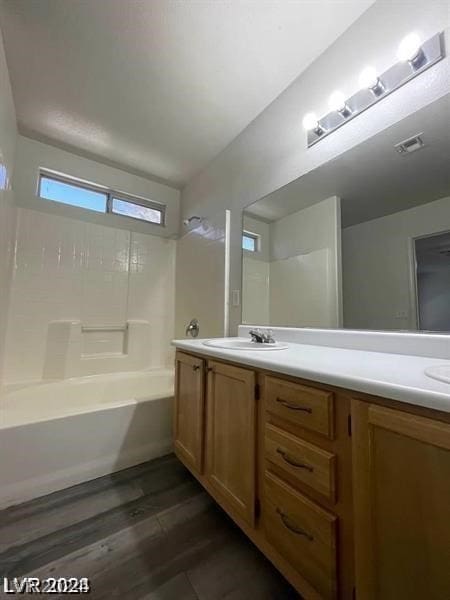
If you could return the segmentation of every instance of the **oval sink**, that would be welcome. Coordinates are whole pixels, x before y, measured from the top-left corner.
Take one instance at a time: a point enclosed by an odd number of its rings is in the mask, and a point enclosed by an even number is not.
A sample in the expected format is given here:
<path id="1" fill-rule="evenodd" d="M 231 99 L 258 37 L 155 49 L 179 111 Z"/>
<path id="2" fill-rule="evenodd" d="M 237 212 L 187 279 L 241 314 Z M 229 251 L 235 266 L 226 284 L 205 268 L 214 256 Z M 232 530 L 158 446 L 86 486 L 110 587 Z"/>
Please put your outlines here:
<path id="1" fill-rule="evenodd" d="M 265 351 L 282 350 L 288 348 L 287 344 L 277 342 L 270 344 L 257 343 L 250 340 L 239 338 L 215 338 L 204 341 L 202 345 L 230 350 L 253 351 Z"/>
<path id="2" fill-rule="evenodd" d="M 425 369 L 425 373 L 428 377 L 450 384 L 450 365 L 439 365 L 437 366 L 433 366 Z"/>

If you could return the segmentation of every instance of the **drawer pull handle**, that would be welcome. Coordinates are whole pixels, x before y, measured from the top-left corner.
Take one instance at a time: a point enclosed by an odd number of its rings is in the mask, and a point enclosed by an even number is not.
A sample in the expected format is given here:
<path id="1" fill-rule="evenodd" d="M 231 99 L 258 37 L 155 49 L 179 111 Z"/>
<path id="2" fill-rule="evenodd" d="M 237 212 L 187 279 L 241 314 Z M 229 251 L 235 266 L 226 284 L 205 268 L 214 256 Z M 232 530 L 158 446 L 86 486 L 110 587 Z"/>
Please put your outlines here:
<path id="1" fill-rule="evenodd" d="M 280 518 L 284 526 L 292 532 L 298 535 L 306 537 L 310 542 L 314 541 L 314 537 L 303 529 L 292 523 L 289 518 L 282 510 L 277 507 L 276 511 Z"/>
<path id="2" fill-rule="evenodd" d="M 294 467 L 304 469 L 310 472 L 314 472 L 314 468 L 310 465 L 303 463 L 298 462 L 294 459 L 289 456 L 286 451 L 279 447 L 276 450 L 277 453 L 280 454 L 284 461 Z"/>
<path id="3" fill-rule="evenodd" d="M 193 371 L 197 371 L 201 368 L 200 367 L 199 365 L 193 365 Z"/>
<path id="4" fill-rule="evenodd" d="M 281 404 L 285 407 L 292 410 L 302 411 L 311 414 L 312 412 L 312 408 L 308 407 L 303 407 L 296 404 L 291 403 L 277 396 L 276 401 Z"/>

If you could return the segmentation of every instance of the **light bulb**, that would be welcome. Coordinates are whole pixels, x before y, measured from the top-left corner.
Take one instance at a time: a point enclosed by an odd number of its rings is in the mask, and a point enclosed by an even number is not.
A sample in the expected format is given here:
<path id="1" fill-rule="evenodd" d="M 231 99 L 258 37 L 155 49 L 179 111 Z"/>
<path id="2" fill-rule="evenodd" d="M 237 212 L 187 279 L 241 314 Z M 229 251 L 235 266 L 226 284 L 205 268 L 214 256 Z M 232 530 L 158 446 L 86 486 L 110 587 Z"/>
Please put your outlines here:
<path id="1" fill-rule="evenodd" d="M 377 86 L 379 79 L 376 71 L 374 67 L 368 65 L 361 73 L 359 79 L 359 83 L 362 88 L 368 88 L 370 89 Z"/>
<path id="2" fill-rule="evenodd" d="M 408 61 L 412 62 L 416 58 L 417 58 L 421 51 L 421 41 L 420 37 L 417 33 L 413 32 L 404 37 L 400 43 L 397 52 L 397 56 L 400 61 Z"/>
<path id="3" fill-rule="evenodd" d="M 329 105 L 331 109 L 332 110 L 337 111 L 341 111 L 345 110 L 346 106 L 346 99 L 344 95 L 341 91 L 334 91 L 331 95 L 329 99 Z"/>
<path id="4" fill-rule="evenodd" d="M 318 120 L 316 115 L 312 112 L 310 112 L 305 115 L 303 119 L 303 126 L 305 130 L 309 131 L 317 129 L 319 126 Z"/>
<path id="5" fill-rule="evenodd" d="M 379 77 L 378 78 L 377 72 L 374 67 L 368 65 L 361 73 L 359 79 L 359 83 L 362 88 L 368 89 L 377 97 L 381 96 L 385 91 L 385 87 L 383 83 Z"/>

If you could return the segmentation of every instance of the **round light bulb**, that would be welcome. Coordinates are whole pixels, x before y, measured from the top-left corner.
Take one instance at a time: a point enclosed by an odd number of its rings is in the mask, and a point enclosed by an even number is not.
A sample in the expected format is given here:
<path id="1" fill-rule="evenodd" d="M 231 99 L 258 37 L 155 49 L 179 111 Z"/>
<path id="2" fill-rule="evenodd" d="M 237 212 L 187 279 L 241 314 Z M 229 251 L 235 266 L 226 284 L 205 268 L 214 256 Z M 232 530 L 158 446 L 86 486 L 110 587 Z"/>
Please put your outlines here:
<path id="1" fill-rule="evenodd" d="M 379 79 L 376 71 L 374 67 L 370 66 L 364 68 L 360 75 L 359 79 L 359 83 L 362 88 L 373 88 L 378 85 Z"/>
<path id="2" fill-rule="evenodd" d="M 415 59 L 418 55 L 421 49 L 421 41 L 420 37 L 417 33 L 413 32 L 404 37 L 400 43 L 397 52 L 397 56 L 400 61 L 411 61 Z"/>
<path id="3" fill-rule="evenodd" d="M 305 130 L 310 131 L 316 129 L 318 126 L 318 120 L 316 114 L 312 112 L 310 112 L 305 115 L 303 119 L 303 126 Z"/>
<path id="4" fill-rule="evenodd" d="M 331 109 L 332 110 L 336 111 L 340 111 L 345 110 L 346 106 L 346 99 L 344 95 L 341 91 L 334 91 L 331 95 L 329 99 L 329 105 Z"/>

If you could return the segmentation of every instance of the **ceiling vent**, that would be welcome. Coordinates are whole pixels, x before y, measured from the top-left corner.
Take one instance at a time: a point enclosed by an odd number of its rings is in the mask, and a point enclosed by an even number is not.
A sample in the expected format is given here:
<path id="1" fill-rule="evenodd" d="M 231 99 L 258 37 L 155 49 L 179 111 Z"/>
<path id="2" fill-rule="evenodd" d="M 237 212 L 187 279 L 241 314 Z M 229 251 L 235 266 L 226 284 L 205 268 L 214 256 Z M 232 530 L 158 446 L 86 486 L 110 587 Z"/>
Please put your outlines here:
<path id="1" fill-rule="evenodd" d="M 398 143 L 394 146 L 396 150 L 399 154 L 404 155 L 412 153 L 424 147 L 424 142 L 421 136 L 423 136 L 423 133 L 420 133 L 403 141 Z"/>

